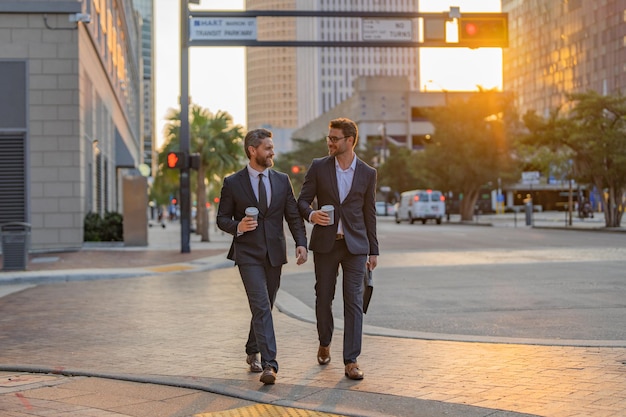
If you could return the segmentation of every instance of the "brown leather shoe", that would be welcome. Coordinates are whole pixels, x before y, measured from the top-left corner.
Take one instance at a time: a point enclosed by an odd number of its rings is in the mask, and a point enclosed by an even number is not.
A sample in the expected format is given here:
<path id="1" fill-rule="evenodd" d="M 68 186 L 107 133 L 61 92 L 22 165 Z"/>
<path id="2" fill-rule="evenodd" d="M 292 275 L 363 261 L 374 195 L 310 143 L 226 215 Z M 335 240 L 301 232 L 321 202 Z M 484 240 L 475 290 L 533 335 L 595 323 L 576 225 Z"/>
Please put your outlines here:
<path id="1" fill-rule="evenodd" d="M 252 354 L 248 354 L 247 356 L 246 363 L 250 365 L 250 371 L 255 373 L 262 372 L 263 370 L 259 357 L 258 353 L 254 353 Z"/>
<path id="2" fill-rule="evenodd" d="M 276 379 L 276 372 L 273 367 L 269 366 L 266 366 L 260 378 L 260 381 L 265 384 L 274 384 Z"/>
<path id="3" fill-rule="evenodd" d="M 318 363 L 321 365 L 325 365 L 329 363 L 331 358 L 330 355 L 330 345 L 326 347 L 320 345 L 318 349 L 317 358 Z"/>
<path id="4" fill-rule="evenodd" d="M 364 373 L 359 368 L 357 363 L 350 363 L 345 366 L 345 374 L 349 379 L 356 380 L 362 380 L 364 377 Z"/>

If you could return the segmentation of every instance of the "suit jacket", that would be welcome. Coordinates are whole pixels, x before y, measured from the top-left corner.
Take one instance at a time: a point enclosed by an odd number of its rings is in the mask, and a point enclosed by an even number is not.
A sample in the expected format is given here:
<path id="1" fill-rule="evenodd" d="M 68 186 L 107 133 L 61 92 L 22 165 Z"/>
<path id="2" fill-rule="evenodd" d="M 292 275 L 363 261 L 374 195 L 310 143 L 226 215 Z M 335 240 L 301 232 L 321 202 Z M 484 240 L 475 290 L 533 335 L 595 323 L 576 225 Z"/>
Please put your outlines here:
<path id="1" fill-rule="evenodd" d="M 245 209 L 251 206 L 258 207 L 258 202 L 252 187 L 247 167 L 224 179 L 217 216 L 217 224 L 220 229 L 233 235 L 233 240 L 227 257 L 239 265 L 244 264 L 264 264 L 267 255 L 272 266 L 277 266 L 287 263 L 286 242 L 284 228 L 285 219 L 297 246 L 307 246 L 306 232 L 303 221 L 299 214 L 291 183 L 287 175 L 273 170 L 268 170 L 271 193 L 271 199 L 269 207 L 265 213 L 259 212 L 257 229 L 249 231 L 237 237 L 237 226 L 245 214 Z"/>
<path id="2" fill-rule="evenodd" d="M 318 206 L 331 205 L 335 207 L 334 224 L 327 226 L 314 225 L 310 241 L 310 250 L 320 253 L 327 253 L 332 250 L 337 232 L 338 220 L 341 219 L 346 244 L 349 252 L 356 255 L 379 255 L 379 250 L 376 231 L 376 216 L 375 203 L 376 181 L 377 175 L 376 170 L 357 158 L 352 186 L 344 201 L 340 202 L 334 157 L 327 156 L 323 158 L 314 159 L 307 171 L 302 189 L 298 199 L 298 208 L 302 217 L 308 220 L 310 213 L 314 210 L 311 206 L 316 198 Z"/>

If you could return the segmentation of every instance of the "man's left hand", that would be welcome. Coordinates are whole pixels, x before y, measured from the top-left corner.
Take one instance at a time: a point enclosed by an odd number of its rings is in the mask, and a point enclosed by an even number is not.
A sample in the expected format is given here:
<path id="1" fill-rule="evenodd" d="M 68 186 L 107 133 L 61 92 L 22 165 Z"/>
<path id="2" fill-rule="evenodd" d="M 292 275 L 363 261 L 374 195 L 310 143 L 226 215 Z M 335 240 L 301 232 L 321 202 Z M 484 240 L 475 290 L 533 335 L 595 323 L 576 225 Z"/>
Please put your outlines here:
<path id="1" fill-rule="evenodd" d="M 297 265 L 299 265 L 303 264 L 307 261 L 308 257 L 308 253 L 305 247 L 303 246 L 298 246 L 296 249 L 296 253 Z"/>
<path id="2" fill-rule="evenodd" d="M 370 271 L 372 271 L 376 268 L 377 264 L 377 260 L 378 256 L 376 255 L 370 255 L 368 260 L 367 262 L 367 266 Z"/>

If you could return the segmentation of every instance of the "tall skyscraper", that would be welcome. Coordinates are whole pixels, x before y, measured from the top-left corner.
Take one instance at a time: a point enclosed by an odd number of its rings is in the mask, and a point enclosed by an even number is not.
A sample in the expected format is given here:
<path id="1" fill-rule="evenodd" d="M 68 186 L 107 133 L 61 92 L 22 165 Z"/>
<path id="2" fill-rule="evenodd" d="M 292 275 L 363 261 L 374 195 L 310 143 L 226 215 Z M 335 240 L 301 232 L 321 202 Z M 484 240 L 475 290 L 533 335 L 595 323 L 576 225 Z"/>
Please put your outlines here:
<path id="1" fill-rule="evenodd" d="M 154 98 L 155 96 L 152 66 L 154 55 L 153 30 L 154 0 L 133 0 L 135 7 L 139 12 L 142 20 L 141 33 L 141 50 L 143 69 L 143 162 L 150 167 L 152 176 L 156 167 L 152 164 L 156 162 L 156 140 L 153 127 L 154 121 Z"/>
<path id="2" fill-rule="evenodd" d="M 566 94 L 591 90 L 604 94 L 613 94 L 626 89 L 626 13 L 623 0 L 584 1 L 580 0 L 558 1 L 532 0 L 502 0 L 502 10 L 509 14 L 509 31 L 510 45 L 503 53 L 503 70 L 504 90 L 515 92 L 517 109 L 523 114 L 528 110 L 534 110 L 541 115 L 546 115 L 553 109 L 566 102 Z"/>
<path id="3" fill-rule="evenodd" d="M 247 99 L 248 129 L 267 125 L 273 128 L 294 129 L 304 125 L 347 99 L 354 92 L 353 81 L 359 76 L 407 76 L 411 89 L 419 89 L 419 54 L 417 48 L 341 48 L 333 47 L 265 48 L 249 47 L 247 51 Z M 356 41 L 361 37 L 361 18 L 291 18 L 265 17 L 259 19 L 258 39 L 289 40 Z M 412 0 L 246 0 L 246 10 L 289 10 L 417 12 L 419 2 Z"/>

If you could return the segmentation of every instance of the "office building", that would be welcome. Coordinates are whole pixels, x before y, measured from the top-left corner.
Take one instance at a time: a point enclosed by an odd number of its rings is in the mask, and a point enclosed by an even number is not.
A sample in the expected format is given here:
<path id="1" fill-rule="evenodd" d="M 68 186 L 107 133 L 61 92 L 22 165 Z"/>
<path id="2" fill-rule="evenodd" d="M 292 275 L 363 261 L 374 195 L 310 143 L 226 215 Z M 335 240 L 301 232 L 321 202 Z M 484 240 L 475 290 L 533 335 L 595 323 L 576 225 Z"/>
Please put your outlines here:
<path id="1" fill-rule="evenodd" d="M 407 78 L 410 89 L 419 90 L 419 56 L 416 48 L 338 48 L 331 47 L 271 48 L 249 47 L 247 51 L 247 101 L 248 129 L 263 126 L 276 128 L 295 129 L 308 123 L 348 99 L 353 93 L 355 79 L 362 76 L 402 76 Z M 295 18 L 259 17 L 258 40 L 300 40 L 349 41 L 359 40 L 361 33 L 361 18 Z M 305 10 L 328 11 L 373 11 L 414 12 L 418 10 L 417 0 L 368 0 L 355 2 L 350 0 L 246 0 L 246 10 Z"/>
<path id="2" fill-rule="evenodd" d="M 154 107 L 155 91 L 153 72 L 154 50 L 153 22 L 154 10 L 154 0 L 133 0 L 135 7 L 140 14 L 142 20 L 141 29 L 141 50 L 143 70 L 142 92 L 143 102 L 143 134 L 142 149 L 143 163 L 150 167 L 150 175 L 154 176 L 157 165 L 157 159 L 156 138 L 154 132 L 154 123 L 155 111 Z"/>
<path id="3" fill-rule="evenodd" d="M 122 184 L 126 175 L 135 171 L 141 161 L 142 119 L 141 26 L 132 2 L 127 0 L 77 1 L 50 0 L 44 1 L 3 0 L 0 5 L 0 145 L 0 223 L 17 221 L 29 223 L 32 227 L 30 248 L 34 251 L 70 250 L 82 248 L 84 219 L 87 213 L 123 212 Z"/>
<path id="4" fill-rule="evenodd" d="M 504 90 L 515 93 L 517 107 L 521 114 L 533 109 L 537 114 L 547 116 L 550 112 L 566 102 L 566 94 L 592 90 L 602 94 L 615 94 L 626 89 L 626 8 L 623 0 L 584 1 L 580 0 L 558 1 L 532 0 L 502 0 L 502 11 L 509 14 L 509 32 L 510 46 L 503 52 L 503 78 Z"/>

